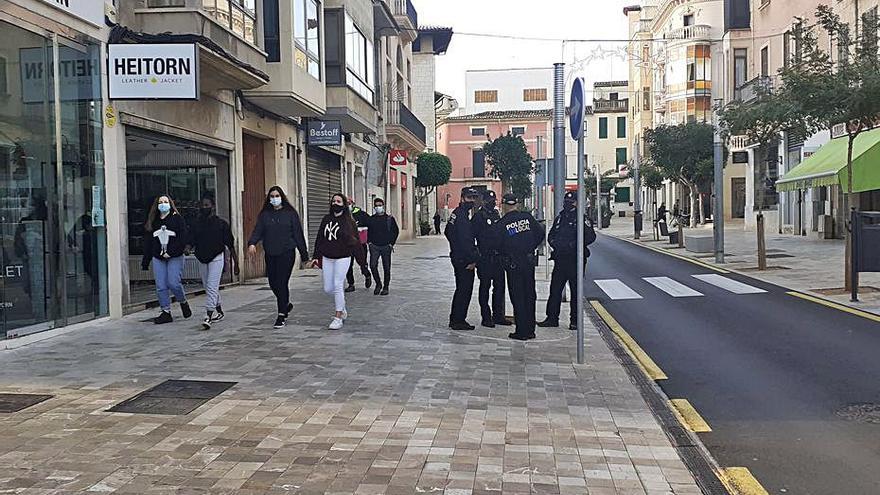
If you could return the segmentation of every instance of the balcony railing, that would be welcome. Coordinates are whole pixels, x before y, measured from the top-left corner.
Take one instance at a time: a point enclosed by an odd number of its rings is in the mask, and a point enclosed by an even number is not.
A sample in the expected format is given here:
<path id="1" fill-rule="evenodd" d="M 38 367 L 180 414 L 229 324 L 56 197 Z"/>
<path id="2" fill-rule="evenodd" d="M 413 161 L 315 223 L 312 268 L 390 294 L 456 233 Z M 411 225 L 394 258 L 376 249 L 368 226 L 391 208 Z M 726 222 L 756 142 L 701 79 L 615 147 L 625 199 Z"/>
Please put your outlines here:
<path id="1" fill-rule="evenodd" d="M 671 31 L 665 35 L 665 39 L 680 40 L 687 40 L 708 39 L 710 36 L 711 27 L 708 25 L 699 24 L 695 25 L 686 26 Z"/>
<path id="2" fill-rule="evenodd" d="M 749 146 L 750 142 L 748 137 L 744 135 L 735 135 L 730 137 L 730 141 L 729 146 L 732 152 L 745 150 Z"/>
<path id="3" fill-rule="evenodd" d="M 413 27 L 418 29 L 418 15 L 411 0 L 394 0 L 394 15 L 408 17 Z"/>
<path id="4" fill-rule="evenodd" d="M 417 138 L 422 143 L 426 143 L 426 129 L 424 125 L 410 110 L 402 101 L 391 101 L 386 103 L 387 124 L 392 125 L 399 125 L 405 128 Z"/>
<path id="5" fill-rule="evenodd" d="M 628 103 L 628 99 L 612 100 L 599 99 L 593 101 L 593 108 L 594 112 L 606 112 L 625 113 L 629 111 Z"/>
<path id="6" fill-rule="evenodd" d="M 249 43 L 256 45 L 256 34 L 255 30 L 256 22 L 255 0 L 147 0 L 147 8 L 187 8 L 200 9 L 214 19 L 221 25 L 227 28 Z"/>
<path id="7" fill-rule="evenodd" d="M 776 83 L 775 78 L 768 76 L 758 76 L 744 84 L 735 90 L 736 96 L 739 101 L 746 103 L 752 102 L 762 95 L 772 92 Z"/>

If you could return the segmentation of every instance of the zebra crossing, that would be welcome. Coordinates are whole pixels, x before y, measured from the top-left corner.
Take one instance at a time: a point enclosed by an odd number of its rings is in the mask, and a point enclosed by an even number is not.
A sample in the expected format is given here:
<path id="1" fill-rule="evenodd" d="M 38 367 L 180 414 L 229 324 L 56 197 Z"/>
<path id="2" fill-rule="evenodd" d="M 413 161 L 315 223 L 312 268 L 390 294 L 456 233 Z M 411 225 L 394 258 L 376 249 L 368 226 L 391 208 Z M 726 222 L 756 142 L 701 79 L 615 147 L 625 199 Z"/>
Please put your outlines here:
<path id="1" fill-rule="evenodd" d="M 766 293 L 766 290 L 746 284 L 718 274 L 697 274 L 691 276 L 695 283 L 693 286 L 686 283 L 691 281 L 676 280 L 666 276 L 646 277 L 640 279 L 646 283 L 641 293 L 619 279 L 597 279 L 592 281 L 612 300 L 635 300 L 644 298 L 643 294 L 648 295 L 648 291 L 656 289 L 674 298 L 681 298 L 704 297 L 704 293 L 700 291 L 700 283 L 704 283 L 737 295 Z"/>

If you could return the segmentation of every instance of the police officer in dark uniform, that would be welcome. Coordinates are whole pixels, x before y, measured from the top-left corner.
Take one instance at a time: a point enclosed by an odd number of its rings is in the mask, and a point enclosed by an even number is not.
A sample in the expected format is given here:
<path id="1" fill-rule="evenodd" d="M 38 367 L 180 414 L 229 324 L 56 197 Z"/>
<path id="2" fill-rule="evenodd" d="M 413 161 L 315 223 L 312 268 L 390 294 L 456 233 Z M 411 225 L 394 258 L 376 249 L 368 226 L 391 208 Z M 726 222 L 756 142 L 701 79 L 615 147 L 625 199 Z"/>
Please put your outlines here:
<path id="1" fill-rule="evenodd" d="M 474 330 L 474 326 L 469 324 L 466 319 L 473 290 L 475 271 L 479 256 L 473 231 L 471 218 L 480 193 L 471 187 L 464 187 L 461 192 L 461 203 L 450 215 L 444 232 L 450 246 L 450 258 L 453 265 L 456 285 L 449 321 L 449 328 L 456 330 Z"/>
<path id="2" fill-rule="evenodd" d="M 517 197 L 511 194 L 503 195 L 502 208 L 503 216 L 496 225 L 496 229 L 500 230 L 502 260 L 507 276 L 511 300 L 514 310 L 514 317 L 516 328 L 514 333 L 509 334 L 509 338 L 519 340 L 527 340 L 535 338 L 535 306 L 536 302 L 535 275 L 536 258 L 535 251 L 544 241 L 545 229 L 531 214 L 517 209 Z"/>
<path id="3" fill-rule="evenodd" d="M 481 326 L 493 328 L 497 325 L 508 326 L 513 324 L 505 317 L 505 275 L 500 256 L 500 231 L 493 228 L 501 218 L 496 206 L 496 193 L 490 189 L 483 192 L 482 199 L 482 205 L 473 215 L 472 222 L 475 236 L 480 256 L 477 266 L 477 275 L 479 279 L 479 301 L 482 319 Z M 492 302 L 490 306 L 490 289 L 492 293 Z"/>
<path id="4" fill-rule="evenodd" d="M 552 250 L 550 259 L 554 261 L 554 266 L 551 278 L 550 291 L 546 311 L 546 319 L 538 323 L 538 327 L 558 327 L 563 292 L 566 284 L 568 284 L 570 293 L 570 322 L 569 329 L 573 330 L 577 329 L 577 211 L 577 191 L 567 191 L 564 197 L 563 209 L 555 219 L 548 236 L 548 243 Z M 596 235 L 589 219 L 585 215 L 584 222 L 584 258 L 581 262 L 586 263 L 591 251 L 586 247 L 596 240 Z"/>

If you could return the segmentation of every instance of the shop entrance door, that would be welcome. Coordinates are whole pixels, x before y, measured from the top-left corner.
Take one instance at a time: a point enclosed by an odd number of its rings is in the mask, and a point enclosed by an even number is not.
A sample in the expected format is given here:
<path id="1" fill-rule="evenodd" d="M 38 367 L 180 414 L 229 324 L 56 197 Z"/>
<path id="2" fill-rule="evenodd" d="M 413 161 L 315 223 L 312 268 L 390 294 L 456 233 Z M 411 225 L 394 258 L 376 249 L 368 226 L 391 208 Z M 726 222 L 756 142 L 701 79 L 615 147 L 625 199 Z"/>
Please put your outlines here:
<path id="1" fill-rule="evenodd" d="M 256 224 L 260 212 L 264 206 L 266 191 L 263 140 L 244 133 L 243 138 L 244 191 L 242 193 L 243 219 L 245 242 L 252 232 Z M 253 257 L 245 256 L 241 259 L 245 260 L 243 275 L 245 279 L 253 279 L 265 276 L 265 263 L 261 244 L 258 248 L 258 255 Z"/>

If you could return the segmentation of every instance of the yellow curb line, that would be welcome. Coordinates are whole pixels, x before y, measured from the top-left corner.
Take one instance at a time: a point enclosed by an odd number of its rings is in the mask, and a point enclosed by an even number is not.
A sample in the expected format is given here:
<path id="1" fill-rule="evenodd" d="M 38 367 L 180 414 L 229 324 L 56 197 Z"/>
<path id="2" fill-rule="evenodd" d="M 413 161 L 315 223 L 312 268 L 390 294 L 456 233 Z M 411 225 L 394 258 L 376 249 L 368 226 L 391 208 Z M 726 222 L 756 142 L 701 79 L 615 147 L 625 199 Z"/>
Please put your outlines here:
<path id="1" fill-rule="evenodd" d="M 630 355 L 639 365 L 646 376 L 655 381 L 669 379 L 663 371 L 624 329 L 608 311 L 597 301 L 594 300 L 589 302 L 599 315 L 625 347 Z"/>
<path id="2" fill-rule="evenodd" d="M 712 430 L 708 423 L 703 419 L 692 405 L 687 399 L 672 399 L 669 401 L 673 410 L 681 423 L 689 430 L 696 433 L 700 433 L 711 432 Z"/>
<path id="3" fill-rule="evenodd" d="M 689 257 L 673 253 L 668 250 L 647 245 L 647 244 L 623 237 L 611 236 L 626 242 L 660 253 L 706 268 L 723 274 L 732 273 L 729 271 L 701 261 Z"/>
<path id="4" fill-rule="evenodd" d="M 731 495 L 770 495 L 751 473 L 748 468 L 742 467 L 732 467 L 730 468 L 720 468 L 717 474 L 720 480 L 728 490 Z"/>
<path id="5" fill-rule="evenodd" d="M 794 291 L 788 291 L 787 294 L 796 297 L 822 305 L 828 307 L 873 321 L 880 322 L 880 316 L 872 313 L 854 308 L 818 297 Z"/>

